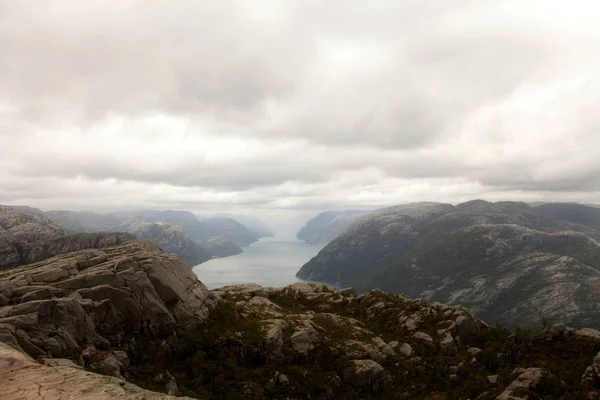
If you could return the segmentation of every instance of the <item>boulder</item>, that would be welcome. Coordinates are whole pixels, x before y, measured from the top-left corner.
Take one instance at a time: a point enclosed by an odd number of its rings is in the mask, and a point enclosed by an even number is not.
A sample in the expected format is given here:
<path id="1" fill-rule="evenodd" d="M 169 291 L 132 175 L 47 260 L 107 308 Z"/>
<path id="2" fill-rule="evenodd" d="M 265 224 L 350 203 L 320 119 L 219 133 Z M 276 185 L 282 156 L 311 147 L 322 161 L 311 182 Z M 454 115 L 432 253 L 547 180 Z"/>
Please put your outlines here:
<path id="1" fill-rule="evenodd" d="M 350 363 L 350 367 L 346 372 L 345 377 L 348 382 L 360 391 L 377 392 L 388 386 L 391 382 L 391 378 L 385 369 L 378 363 L 372 360 L 352 360 Z"/>
<path id="2" fill-rule="evenodd" d="M 92 368 L 96 371 L 102 374 L 121 378 L 121 369 L 122 365 L 116 357 L 109 355 L 102 360 L 92 364 Z"/>
<path id="3" fill-rule="evenodd" d="M 445 355 L 452 356 L 457 354 L 458 353 L 458 349 L 454 340 L 454 339 L 450 333 L 446 333 L 444 337 L 439 343 L 440 348 L 440 352 Z"/>
<path id="4" fill-rule="evenodd" d="M 513 393 L 522 390 L 535 390 L 536 388 L 544 378 L 550 377 L 549 373 L 540 368 L 528 368 L 518 376 L 518 378 L 511 383 L 495 400 L 515 400 Z"/>
<path id="5" fill-rule="evenodd" d="M 413 348 L 409 344 L 405 343 L 400 347 L 399 352 L 400 354 L 406 357 L 410 357 L 413 353 L 414 352 Z"/>
<path id="6" fill-rule="evenodd" d="M 290 339 L 291 339 L 292 348 L 297 352 L 302 354 L 306 354 L 310 351 L 314 349 L 315 345 L 319 343 L 320 339 L 315 329 L 312 326 L 308 325 L 306 327 L 300 328 L 293 333 Z"/>
<path id="7" fill-rule="evenodd" d="M 422 332 L 418 331 L 420 332 L 417 332 L 412 336 L 413 338 L 418 340 L 429 344 L 433 344 L 433 339 L 429 334 Z"/>

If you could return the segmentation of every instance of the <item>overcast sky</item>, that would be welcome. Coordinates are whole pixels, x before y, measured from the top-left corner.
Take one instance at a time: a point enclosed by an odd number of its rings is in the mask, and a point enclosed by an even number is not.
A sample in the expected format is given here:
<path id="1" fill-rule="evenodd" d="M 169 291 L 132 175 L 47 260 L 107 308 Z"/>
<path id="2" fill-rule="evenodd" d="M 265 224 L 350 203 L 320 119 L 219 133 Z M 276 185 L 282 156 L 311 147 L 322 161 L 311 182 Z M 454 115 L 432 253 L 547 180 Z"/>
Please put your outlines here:
<path id="1" fill-rule="evenodd" d="M 600 201 L 600 2 L 569 0 L 392 0 L 388 1 L 296 0 L 119 0 L 0 0 L 0 204 L 24 204 L 44 208 L 105 209 L 135 206 L 281 215 L 290 210 L 306 213 L 328 209 L 370 207 L 424 200 L 456 202 L 474 198 L 499 199 Z"/>

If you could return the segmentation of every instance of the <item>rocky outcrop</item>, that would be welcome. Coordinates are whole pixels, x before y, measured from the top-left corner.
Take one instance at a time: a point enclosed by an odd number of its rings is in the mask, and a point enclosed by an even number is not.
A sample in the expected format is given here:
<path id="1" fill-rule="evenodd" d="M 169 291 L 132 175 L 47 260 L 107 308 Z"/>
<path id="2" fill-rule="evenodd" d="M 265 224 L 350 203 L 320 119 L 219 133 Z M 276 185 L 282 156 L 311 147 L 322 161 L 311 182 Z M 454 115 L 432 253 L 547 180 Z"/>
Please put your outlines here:
<path id="1" fill-rule="evenodd" d="M 121 379 L 113 378 L 86 371 L 69 362 L 55 362 L 50 365 L 42 365 L 23 353 L 0 342 L 0 398 L 4 400 L 41 399 L 86 399 L 109 400 L 164 400 L 175 399 L 175 397 L 143 389 Z"/>
<path id="2" fill-rule="evenodd" d="M 509 326 L 526 326 L 539 325 L 542 316 L 551 323 L 557 322 L 580 327 L 600 325 L 600 314 L 593 299 L 600 288 L 600 235 L 593 217 L 587 226 L 581 213 L 570 214 L 563 210 L 552 214 L 550 209 L 537 209 L 524 203 L 472 201 L 454 206 L 447 204 L 419 203 L 377 210 L 352 223 L 346 231 L 300 269 L 297 276 L 303 279 L 357 287 L 361 290 L 375 288 L 444 303 L 466 306 L 483 319 Z M 600 215 L 600 210 L 591 210 Z M 569 205 L 573 209 L 579 205 Z"/>
<path id="3" fill-rule="evenodd" d="M 121 245 L 100 249 L 91 249 L 60 255 L 43 261 L 0 273 L 0 340 L 26 352 L 33 357 L 81 357 L 87 346 L 103 349 L 117 347 L 145 337 L 167 337 L 196 328 L 208 317 L 211 298 L 207 289 L 179 257 L 163 253 L 154 242 L 137 240 Z"/>
<path id="4" fill-rule="evenodd" d="M 308 221 L 304 227 L 297 233 L 297 238 L 304 241 L 309 244 L 314 245 L 325 245 L 337 237 L 345 230 L 347 226 L 357 218 L 365 214 L 367 211 L 353 210 L 346 210 L 342 211 L 331 211 L 322 213 Z"/>

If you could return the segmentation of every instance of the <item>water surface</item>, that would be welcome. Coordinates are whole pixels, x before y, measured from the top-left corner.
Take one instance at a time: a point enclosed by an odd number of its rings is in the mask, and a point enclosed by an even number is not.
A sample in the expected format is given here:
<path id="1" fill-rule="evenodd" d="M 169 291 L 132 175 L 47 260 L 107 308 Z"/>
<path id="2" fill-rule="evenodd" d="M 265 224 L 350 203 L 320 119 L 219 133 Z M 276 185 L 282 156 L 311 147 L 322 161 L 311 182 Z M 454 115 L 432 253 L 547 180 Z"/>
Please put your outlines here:
<path id="1" fill-rule="evenodd" d="M 317 254 L 320 249 L 318 246 L 312 246 L 291 237 L 276 237 L 274 238 L 264 238 L 244 248 L 244 252 L 239 255 L 211 260 L 193 267 L 193 270 L 202 282 L 210 289 L 227 285 L 245 283 L 255 283 L 265 286 L 272 286 L 276 287 L 288 285 L 301 280 L 294 276 L 300 268 L 304 264 Z"/>

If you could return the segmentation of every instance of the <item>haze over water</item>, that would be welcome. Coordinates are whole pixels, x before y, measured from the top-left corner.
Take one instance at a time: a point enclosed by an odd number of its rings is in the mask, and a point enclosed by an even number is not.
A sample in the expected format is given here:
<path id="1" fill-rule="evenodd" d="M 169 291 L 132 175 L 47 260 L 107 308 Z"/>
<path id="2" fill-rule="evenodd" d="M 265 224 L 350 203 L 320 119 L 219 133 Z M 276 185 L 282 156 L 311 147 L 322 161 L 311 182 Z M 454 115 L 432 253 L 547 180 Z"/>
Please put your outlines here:
<path id="1" fill-rule="evenodd" d="M 246 283 L 255 283 L 265 286 L 284 286 L 301 280 L 295 277 L 298 270 L 308 261 L 318 253 L 321 247 L 309 245 L 292 237 L 262 238 L 248 247 L 244 248 L 244 252 L 239 255 L 211 260 L 193 267 L 193 271 L 206 286 L 211 289 L 227 285 Z"/>

